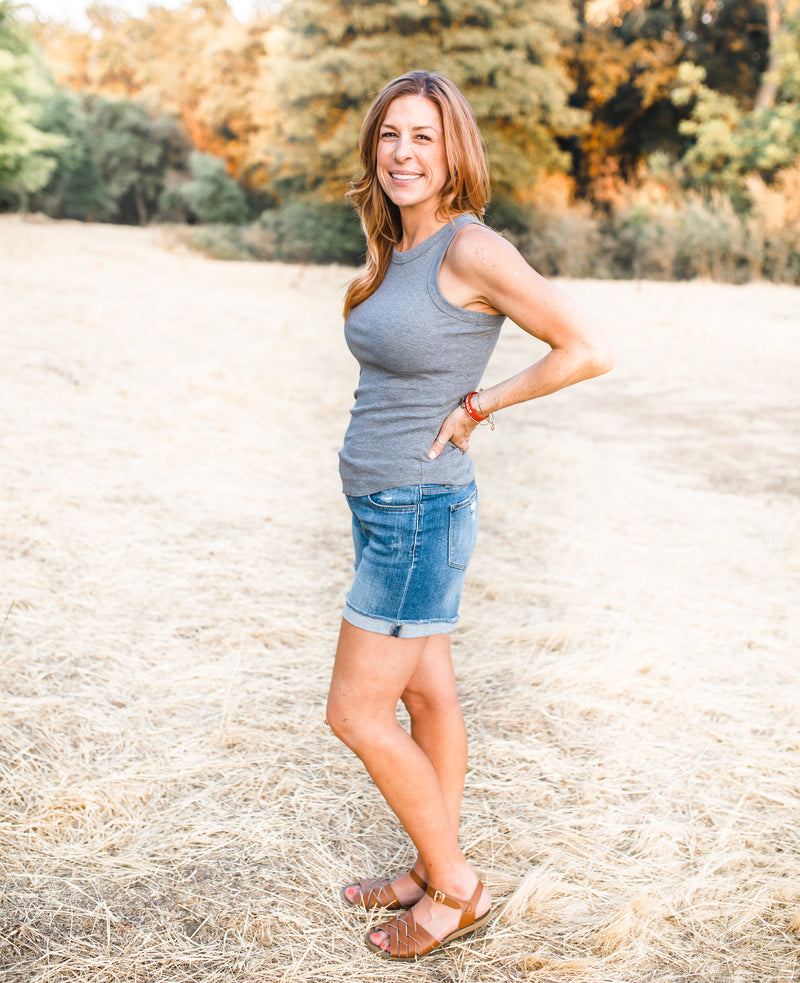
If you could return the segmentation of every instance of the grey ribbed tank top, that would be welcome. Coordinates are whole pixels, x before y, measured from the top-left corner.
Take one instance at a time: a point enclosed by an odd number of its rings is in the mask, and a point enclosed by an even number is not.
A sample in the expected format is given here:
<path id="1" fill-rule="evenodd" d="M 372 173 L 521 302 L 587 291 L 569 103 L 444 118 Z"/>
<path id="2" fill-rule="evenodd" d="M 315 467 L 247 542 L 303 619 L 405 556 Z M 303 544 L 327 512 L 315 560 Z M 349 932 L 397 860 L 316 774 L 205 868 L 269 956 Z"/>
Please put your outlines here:
<path id="1" fill-rule="evenodd" d="M 343 491 L 349 496 L 362 496 L 405 485 L 422 484 L 466 485 L 475 474 L 471 459 L 449 442 L 435 461 L 426 456 L 444 420 L 465 394 L 477 388 L 496 344 L 504 317 L 467 310 L 448 302 L 439 288 L 439 273 L 444 255 L 459 227 L 479 221 L 471 214 L 461 214 L 416 247 L 402 253 L 395 250 L 385 277 L 375 292 L 350 312 L 345 324 L 346 343 L 361 367 L 350 421 L 339 456 Z"/>

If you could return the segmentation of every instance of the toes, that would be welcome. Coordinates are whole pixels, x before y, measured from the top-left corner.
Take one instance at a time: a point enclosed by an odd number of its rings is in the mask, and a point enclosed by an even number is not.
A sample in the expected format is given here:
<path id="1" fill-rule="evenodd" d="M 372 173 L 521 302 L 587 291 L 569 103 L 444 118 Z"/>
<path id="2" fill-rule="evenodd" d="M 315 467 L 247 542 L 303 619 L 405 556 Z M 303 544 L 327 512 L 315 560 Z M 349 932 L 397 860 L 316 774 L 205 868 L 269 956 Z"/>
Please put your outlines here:
<path id="1" fill-rule="evenodd" d="M 370 939 L 373 943 L 375 945 L 379 947 L 384 951 L 388 951 L 389 947 L 389 942 L 388 937 L 384 931 L 376 931 L 370 934 Z"/>

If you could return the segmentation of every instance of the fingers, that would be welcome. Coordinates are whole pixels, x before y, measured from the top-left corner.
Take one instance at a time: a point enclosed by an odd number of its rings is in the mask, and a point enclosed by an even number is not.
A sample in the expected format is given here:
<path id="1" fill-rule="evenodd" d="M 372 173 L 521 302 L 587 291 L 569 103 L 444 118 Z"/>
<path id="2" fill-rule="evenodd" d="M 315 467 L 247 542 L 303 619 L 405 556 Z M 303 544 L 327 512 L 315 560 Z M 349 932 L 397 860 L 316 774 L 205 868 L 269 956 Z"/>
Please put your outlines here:
<path id="1" fill-rule="evenodd" d="M 458 449 L 465 453 L 469 450 L 469 438 L 476 425 L 467 415 L 461 407 L 457 407 L 444 422 L 428 453 L 428 458 L 432 460 L 438 457 L 446 445 L 448 441 L 452 442 Z"/>
<path id="2" fill-rule="evenodd" d="M 441 433 L 434 441 L 428 453 L 428 458 L 432 460 L 438 457 L 446 445 L 447 441 L 443 439 L 444 435 Z M 460 450 L 465 453 L 469 450 L 469 439 L 468 437 L 459 441 L 455 440 L 455 434 L 450 439 L 453 444 Z"/>
<path id="3" fill-rule="evenodd" d="M 446 442 L 441 439 L 438 435 L 432 445 L 428 453 L 428 458 L 432 460 L 438 457 L 442 450 L 444 449 Z"/>

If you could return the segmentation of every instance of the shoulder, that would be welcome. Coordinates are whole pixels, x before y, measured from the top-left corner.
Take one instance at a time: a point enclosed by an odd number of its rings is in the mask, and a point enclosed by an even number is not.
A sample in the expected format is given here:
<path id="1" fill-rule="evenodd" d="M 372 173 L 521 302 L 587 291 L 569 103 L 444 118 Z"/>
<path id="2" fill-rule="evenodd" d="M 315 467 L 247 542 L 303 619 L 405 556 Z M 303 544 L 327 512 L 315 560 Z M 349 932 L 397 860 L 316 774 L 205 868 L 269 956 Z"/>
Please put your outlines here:
<path id="1" fill-rule="evenodd" d="M 480 305 L 482 309 L 495 312 L 504 312 L 509 292 L 518 289 L 519 284 L 535 274 L 515 247 L 498 233 L 481 223 L 470 223 L 461 227 L 454 236 L 445 258 L 446 275 L 462 287 L 462 291 L 470 296 L 470 306 L 473 302 Z"/>
<path id="2" fill-rule="evenodd" d="M 542 305 L 549 309 L 555 302 L 556 289 L 537 273 L 510 242 L 483 224 L 469 223 L 458 230 L 445 257 L 440 282 L 445 293 L 449 289 L 460 305 L 488 312 L 502 313 L 518 324 L 523 324 L 529 310 Z"/>
<path id="3" fill-rule="evenodd" d="M 462 226 L 456 233 L 447 251 L 447 265 L 455 275 L 472 280 L 486 278 L 493 279 L 500 272 L 508 272 L 509 265 L 516 266 L 525 262 L 515 247 L 498 233 L 482 223 L 474 222 Z"/>

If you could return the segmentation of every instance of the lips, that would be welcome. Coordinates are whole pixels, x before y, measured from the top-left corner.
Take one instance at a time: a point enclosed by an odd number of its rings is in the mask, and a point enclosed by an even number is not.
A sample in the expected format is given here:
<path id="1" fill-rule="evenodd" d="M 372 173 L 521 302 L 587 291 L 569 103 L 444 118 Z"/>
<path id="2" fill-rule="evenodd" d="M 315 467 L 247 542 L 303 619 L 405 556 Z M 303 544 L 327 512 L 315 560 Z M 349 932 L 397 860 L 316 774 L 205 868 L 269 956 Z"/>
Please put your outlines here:
<path id="1" fill-rule="evenodd" d="M 417 173 L 390 172 L 390 177 L 395 181 L 403 183 L 410 182 L 420 178 L 424 175 Z"/>

